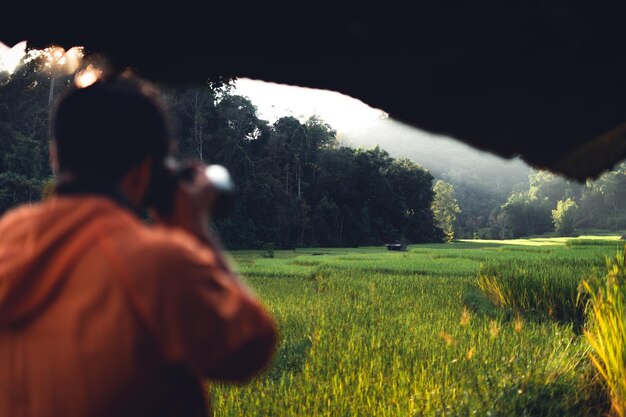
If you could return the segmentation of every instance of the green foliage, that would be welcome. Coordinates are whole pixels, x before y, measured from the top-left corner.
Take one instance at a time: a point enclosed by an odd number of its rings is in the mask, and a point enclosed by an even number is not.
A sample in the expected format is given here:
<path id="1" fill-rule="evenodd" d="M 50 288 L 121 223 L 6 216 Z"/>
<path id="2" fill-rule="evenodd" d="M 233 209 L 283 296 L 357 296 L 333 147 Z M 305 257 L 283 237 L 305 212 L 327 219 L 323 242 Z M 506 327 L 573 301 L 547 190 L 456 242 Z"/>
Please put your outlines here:
<path id="1" fill-rule="evenodd" d="M 556 232 L 561 236 L 567 236 L 572 234 L 574 230 L 579 208 L 575 201 L 570 198 L 563 200 L 559 200 L 557 203 L 556 209 L 552 210 L 552 220 Z"/>
<path id="2" fill-rule="evenodd" d="M 457 216 L 461 211 L 454 195 L 454 188 L 451 184 L 447 183 L 442 180 L 437 180 L 433 188 L 434 194 L 434 198 L 432 204 L 433 215 L 439 226 L 443 230 L 446 240 L 449 242 L 453 240 L 455 235 L 455 228 Z"/>
<path id="3" fill-rule="evenodd" d="M 407 160 L 396 160 L 379 147 L 365 149 L 339 148 L 334 129 L 318 117 L 311 117 L 305 121 L 289 116 L 279 118 L 272 125 L 258 117 L 256 107 L 248 98 L 233 94 L 229 81 L 217 79 L 203 84 L 160 86 L 172 111 L 171 116 L 178 136 L 177 157 L 224 165 L 228 168 L 238 189 L 234 213 L 228 218 L 216 221 L 215 226 L 226 246 L 232 248 L 259 248 L 263 242 L 275 242 L 277 248 L 305 247 L 315 245 L 338 246 L 380 245 L 389 241 L 404 239 L 414 242 L 441 241 L 441 234 L 435 225 L 430 208 L 433 177 L 420 166 Z M 48 160 L 48 96 L 51 84 L 49 76 L 41 71 L 38 62 L 34 60 L 0 83 L 0 171 L 4 175 L 0 181 L 0 211 L 22 203 L 34 201 L 41 197 L 40 188 L 51 176 Z M 56 94 L 66 85 L 66 80 L 56 79 Z"/>
<path id="4" fill-rule="evenodd" d="M 530 194 L 530 192 L 519 192 L 511 194 L 508 199 L 493 216 L 492 225 L 499 227 L 501 230 L 502 237 L 511 238 L 515 238 L 543 233 L 550 229 L 550 204 L 548 200 L 544 198 L 539 198 Z M 500 224 L 496 223 L 497 220 Z"/>
<path id="5" fill-rule="evenodd" d="M 483 180 L 476 178 L 462 178 L 452 176 L 462 212 L 459 217 L 459 235 L 468 238 L 473 237 L 476 233 L 498 239 L 503 239 L 545 234 L 554 228 L 553 210 L 558 212 L 557 223 L 561 235 L 572 235 L 576 230 L 587 229 L 595 229 L 609 231 L 626 230 L 626 163 L 622 163 L 595 180 L 590 180 L 584 185 L 547 171 L 533 170 L 529 176 L 526 184 L 520 183 L 512 186 L 508 183 L 508 197 L 502 197 L 502 188 L 496 187 L 500 194 L 482 185 Z M 557 208 L 558 201 L 569 201 L 576 203 L 578 210 L 567 203 L 568 214 L 562 213 L 563 208 Z M 564 226 L 566 231 L 561 231 Z"/>
<path id="6" fill-rule="evenodd" d="M 35 202 L 41 199 L 42 195 L 42 184 L 41 180 L 30 178 L 10 172 L 0 173 L 0 214 L 15 206 L 22 204 Z"/>
<path id="7" fill-rule="evenodd" d="M 432 199 L 431 185 L 432 177 L 417 164 L 395 160 L 378 147 L 369 150 L 338 147 L 335 130 L 316 116 L 303 122 L 293 117 L 281 117 L 271 126 L 256 117 L 256 109 L 247 99 L 223 93 L 215 103 L 213 122 L 204 124 L 203 132 L 206 138 L 204 155 L 209 163 L 223 164 L 230 170 L 239 189 L 235 211 L 231 218 L 220 221 L 216 226 L 226 245 L 231 248 L 256 248 L 261 242 L 274 241 L 279 249 L 321 245 L 335 247 L 340 246 L 379 245 L 386 241 L 404 238 L 414 241 L 437 241 L 439 237 L 431 213 L 426 209 Z M 181 144 L 180 155 L 192 155 L 194 151 L 188 141 Z M 195 97 L 192 90 L 184 92 L 186 96 Z"/>
<path id="8" fill-rule="evenodd" d="M 43 161 L 39 157 L 40 150 L 37 140 L 26 137 L 20 133 L 16 133 L 9 148 L 4 157 L 4 165 L 5 169 L 19 175 L 34 177 L 38 176 L 42 169 L 41 165 Z"/>
<path id="9" fill-rule="evenodd" d="M 22 66 L 14 73 L 0 83 L 0 213 L 20 204 L 38 201 L 42 195 L 42 183 L 50 174 L 47 149 L 48 139 L 48 91 L 49 82 L 44 74 L 38 71 L 39 60 L 33 60 Z"/>
<path id="10" fill-rule="evenodd" d="M 274 241 L 279 249 L 322 245 L 331 247 L 373 245 L 404 239 L 411 243 L 444 241 L 460 237 L 511 238 L 545 233 L 552 229 L 551 212 L 557 209 L 557 201 L 570 199 L 580 206 L 573 225 L 569 215 L 558 216 L 558 227 L 565 227 L 564 235 L 584 227 L 615 230 L 626 229 L 626 165 L 622 164 L 596 180 L 581 185 L 544 171 L 532 171 L 526 184 L 519 183 L 529 170 L 522 163 L 509 165 L 516 174 L 511 178 L 492 174 L 493 168 L 472 166 L 477 161 L 455 159 L 452 167 L 442 171 L 442 165 L 429 160 L 438 168 L 438 176 L 453 188 L 452 198 L 433 214 L 433 175 L 422 166 L 407 159 L 393 157 L 378 146 L 368 149 L 356 149 L 339 146 L 336 131 L 317 116 L 303 121 L 291 116 L 281 117 L 272 124 L 259 118 L 256 107 L 248 98 L 233 94 L 230 80 L 218 79 L 203 84 L 161 86 L 172 108 L 172 116 L 179 138 L 177 156 L 226 165 L 239 188 L 234 215 L 215 224 L 229 248 L 258 248 L 263 242 Z M 38 59 L 33 59 L 0 82 L 0 172 L 19 176 L 34 187 L 51 176 L 48 159 L 48 100 L 51 84 L 50 76 L 42 70 Z M 22 190 L 3 189 L 3 210 L 33 198 L 27 188 Z M 54 93 L 59 94 L 69 80 L 56 78 Z M 431 145 L 442 146 L 444 142 L 438 139 Z M 5 180 L 5 187 L 18 182 Z"/>
<path id="11" fill-rule="evenodd" d="M 625 255 L 624 251 L 620 251 L 612 258 L 606 258 L 606 274 L 602 277 L 591 278 L 583 282 L 584 289 L 589 296 L 588 314 L 590 323 L 585 335 L 591 346 L 590 358 L 600 376 L 606 385 L 610 394 L 612 415 L 622 417 L 626 416 L 626 274 Z"/>
<path id="12" fill-rule="evenodd" d="M 477 281 L 477 285 L 494 305 L 525 314 L 548 318 L 563 322 L 572 322 L 579 330 L 584 322 L 584 304 L 579 295 L 579 284 L 581 279 L 596 268 L 600 267 L 602 262 L 602 253 L 606 253 L 606 247 L 594 246 L 584 253 L 574 252 L 561 247 L 549 251 L 541 250 L 527 250 L 516 255 L 512 253 L 486 262 L 482 265 Z M 590 257 L 589 253 L 597 253 L 597 257 Z"/>
<path id="13" fill-rule="evenodd" d="M 262 245 L 262 249 L 266 252 L 263 253 L 263 257 L 266 258 L 274 258 L 274 253 L 275 247 L 274 243 L 265 243 Z"/>
<path id="14" fill-rule="evenodd" d="M 455 159 L 452 167 L 444 171 L 441 165 L 434 162 L 443 181 L 453 187 L 453 203 L 447 211 L 437 209 L 439 218 L 435 220 L 431 207 L 434 198 L 433 175 L 420 165 L 403 158 L 396 159 L 378 146 L 368 149 L 356 149 L 339 146 L 336 131 L 317 116 L 303 121 L 291 116 L 281 117 L 272 124 L 259 118 L 256 107 L 249 99 L 233 94 L 229 80 L 218 80 L 200 84 L 161 87 L 173 109 L 172 116 L 180 139 L 177 150 L 179 158 L 191 158 L 225 165 L 231 172 L 239 189 L 235 215 L 215 225 L 229 248 L 259 247 L 261 242 L 274 241 L 281 248 L 316 246 L 344 246 L 377 245 L 385 242 L 404 239 L 410 242 L 433 242 L 463 237 L 511 238 L 546 233 L 552 229 L 551 210 L 561 211 L 556 202 L 572 200 L 580 208 L 573 224 L 570 215 L 556 216 L 559 233 L 568 234 L 583 227 L 613 230 L 626 229 L 626 164 L 619 165 L 599 178 L 582 185 L 545 171 L 532 171 L 526 184 L 518 182 L 529 170 L 521 164 L 511 164 L 515 179 L 496 176 L 486 167 L 473 167 L 471 161 Z M 12 173 L 36 182 L 51 176 L 47 154 L 50 76 L 40 70 L 40 63 L 34 58 L 0 83 L 0 172 Z M 67 84 L 67 79 L 58 78 L 56 94 Z M 6 206 L 23 199 L 5 199 Z"/>
<path id="15" fill-rule="evenodd" d="M 623 240 L 609 239 L 595 238 L 597 239 L 578 238 L 574 239 L 569 239 L 565 241 L 566 246 L 571 247 L 578 247 L 585 248 L 591 246 L 604 246 L 612 249 L 613 248 L 617 249 L 624 248 L 625 243 Z"/>
<path id="16" fill-rule="evenodd" d="M 572 235 L 577 229 L 590 228 L 613 231 L 626 229 L 626 163 L 622 163 L 595 180 L 580 184 L 546 171 L 534 171 L 529 177 L 528 188 L 512 192 L 507 201 L 491 213 L 490 218 L 491 236 L 495 238 L 505 238 L 527 236 L 541 234 L 550 230 L 550 219 L 557 234 L 565 236 Z"/>
<path id="17" fill-rule="evenodd" d="M 569 199 L 579 198 L 582 190 L 582 185 L 568 180 L 563 177 L 548 171 L 538 170 L 531 173 L 529 177 L 529 198 L 532 199 L 546 200 L 552 206 L 556 205 L 557 201 Z"/>
<path id="18" fill-rule="evenodd" d="M 580 209 L 580 219 L 577 224 L 581 227 L 596 228 L 612 230 L 618 230 L 626 228 L 626 215 L 624 215 L 626 208 L 626 162 L 623 162 L 612 170 L 607 172 L 593 181 L 588 181 L 585 187 L 579 203 Z"/>

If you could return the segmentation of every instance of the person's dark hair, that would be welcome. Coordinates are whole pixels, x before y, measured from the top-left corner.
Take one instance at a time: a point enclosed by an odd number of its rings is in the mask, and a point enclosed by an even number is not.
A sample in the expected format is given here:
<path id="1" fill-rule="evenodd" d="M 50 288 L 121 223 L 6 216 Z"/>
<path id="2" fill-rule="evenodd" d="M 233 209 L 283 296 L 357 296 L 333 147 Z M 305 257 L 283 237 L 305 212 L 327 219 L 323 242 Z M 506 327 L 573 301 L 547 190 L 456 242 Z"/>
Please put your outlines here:
<path id="1" fill-rule="evenodd" d="M 59 171 L 70 173 L 78 180 L 95 182 L 112 185 L 118 182 L 130 169 L 144 161 L 146 157 L 151 157 L 157 164 L 163 160 L 171 150 L 173 136 L 167 108 L 157 88 L 152 84 L 133 75 L 124 74 L 102 79 L 86 87 L 70 86 L 56 102 L 51 119 L 51 138 L 56 145 Z"/>

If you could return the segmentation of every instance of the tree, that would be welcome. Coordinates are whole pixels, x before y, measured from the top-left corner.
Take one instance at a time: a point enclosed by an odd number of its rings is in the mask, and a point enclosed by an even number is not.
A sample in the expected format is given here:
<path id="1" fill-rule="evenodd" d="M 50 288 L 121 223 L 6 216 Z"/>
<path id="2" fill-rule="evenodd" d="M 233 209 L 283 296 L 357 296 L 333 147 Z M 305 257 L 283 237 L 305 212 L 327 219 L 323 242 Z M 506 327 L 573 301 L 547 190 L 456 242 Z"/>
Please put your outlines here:
<path id="1" fill-rule="evenodd" d="M 411 242 L 419 243 L 424 242 L 442 241 L 441 229 L 436 226 L 431 207 L 434 196 L 432 184 L 434 179 L 429 172 L 416 163 L 405 158 L 401 158 L 393 162 L 387 174 L 390 183 L 393 191 L 393 203 L 392 210 L 393 216 L 390 220 L 395 229 L 399 231 L 400 239 L 405 239 Z"/>
<path id="2" fill-rule="evenodd" d="M 319 219 L 321 210 L 328 211 L 336 211 L 337 220 L 328 224 L 334 229 L 329 231 L 315 228 L 315 239 L 321 243 L 326 235 L 334 236 L 329 241 L 335 241 L 337 246 L 349 246 L 358 245 L 359 239 L 356 235 L 357 230 L 350 226 L 354 221 L 354 212 L 360 198 L 354 183 L 354 172 L 356 168 L 354 160 L 354 149 L 347 147 L 340 147 L 336 149 L 328 149 L 318 154 L 318 163 L 311 190 L 312 207 L 317 207 L 316 213 Z M 324 200 L 328 201 L 332 208 L 325 207 Z"/>
<path id="3" fill-rule="evenodd" d="M 437 180 L 433 189 L 434 193 L 434 199 L 432 205 L 432 211 L 435 219 L 444 233 L 445 239 L 448 241 L 453 241 L 455 234 L 455 228 L 457 216 L 461 211 L 458 205 L 457 200 L 454 195 L 454 188 L 451 184 L 447 183 L 442 180 Z"/>
<path id="4" fill-rule="evenodd" d="M 206 144 L 209 139 L 211 131 L 216 129 L 214 120 L 216 119 L 215 99 L 215 91 L 211 89 L 208 83 L 203 84 L 195 84 L 184 86 L 170 92 L 167 96 L 174 111 L 178 133 L 180 134 L 179 151 L 183 157 L 191 157 L 203 161 L 206 159 L 205 150 Z M 213 120 L 213 126 L 210 124 Z"/>
<path id="5" fill-rule="evenodd" d="M 0 214 L 19 204 L 30 203 L 40 200 L 42 196 L 42 183 L 40 180 L 26 177 L 12 172 L 0 173 Z"/>
<path id="6" fill-rule="evenodd" d="M 39 69 L 43 66 L 44 57 L 35 57 L 22 65 L 6 80 L 0 84 L 0 172 L 12 171 L 18 168 L 20 174 L 30 177 L 46 176 L 50 174 L 48 159 L 48 119 L 49 115 L 48 100 L 48 77 Z"/>
<path id="7" fill-rule="evenodd" d="M 505 237 L 511 237 L 516 238 L 530 235 L 543 233 L 551 229 L 550 215 L 551 205 L 549 201 L 545 198 L 539 198 L 531 195 L 527 192 L 519 192 L 511 194 L 505 203 L 499 209 L 505 213 L 506 225 L 510 235 Z"/>
<path id="8" fill-rule="evenodd" d="M 288 116 L 282 117 L 272 124 L 258 118 L 256 108 L 248 98 L 231 94 L 229 80 L 210 80 L 203 84 L 159 86 L 170 106 L 177 142 L 176 157 L 182 159 L 199 159 L 208 164 L 222 164 L 229 170 L 237 187 L 235 206 L 230 217 L 216 220 L 214 226 L 229 249 L 257 248 L 270 243 L 280 249 L 315 245 L 334 246 L 378 245 L 393 240 L 408 240 L 412 242 L 443 241 L 441 229 L 436 226 L 431 208 L 433 198 L 432 175 L 410 160 L 396 160 L 378 146 L 371 149 L 357 149 L 338 145 L 336 130 L 315 115 L 304 121 Z M 0 77 L 0 212 L 21 203 L 40 200 L 43 187 L 48 194 L 52 186 L 48 157 L 48 121 L 51 78 L 42 68 L 43 55 L 24 64 L 13 74 Z M 57 75 L 53 89 L 58 93 L 69 81 Z"/>
<path id="9" fill-rule="evenodd" d="M 339 209 L 332 199 L 328 199 L 325 195 L 314 208 L 312 216 L 312 226 L 315 231 L 312 242 L 314 246 L 331 247 L 340 246 L 339 235 Z"/>
<path id="10" fill-rule="evenodd" d="M 337 143 L 337 131 L 334 129 L 327 123 L 317 116 L 311 116 L 305 123 L 309 139 L 309 146 L 312 151 L 336 147 Z"/>
<path id="11" fill-rule="evenodd" d="M 564 236 L 571 235 L 574 231 L 576 218 L 578 213 L 578 206 L 574 200 L 570 198 L 558 201 L 556 209 L 552 210 L 552 219 L 555 230 L 559 235 Z"/>
<path id="12" fill-rule="evenodd" d="M 579 198 L 583 187 L 582 185 L 568 180 L 563 177 L 548 171 L 543 170 L 539 170 L 529 174 L 529 199 L 539 198 L 540 200 L 547 199 L 553 207 L 557 206 L 555 202 L 569 198 Z"/>
<path id="13" fill-rule="evenodd" d="M 512 236 L 511 229 L 509 223 L 509 217 L 506 211 L 504 211 L 500 208 L 495 208 L 492 212 L 489 217 L 489 221 L 490 227 L 489 229 L 490 237 L 494 239 L 505 239 Z"/>

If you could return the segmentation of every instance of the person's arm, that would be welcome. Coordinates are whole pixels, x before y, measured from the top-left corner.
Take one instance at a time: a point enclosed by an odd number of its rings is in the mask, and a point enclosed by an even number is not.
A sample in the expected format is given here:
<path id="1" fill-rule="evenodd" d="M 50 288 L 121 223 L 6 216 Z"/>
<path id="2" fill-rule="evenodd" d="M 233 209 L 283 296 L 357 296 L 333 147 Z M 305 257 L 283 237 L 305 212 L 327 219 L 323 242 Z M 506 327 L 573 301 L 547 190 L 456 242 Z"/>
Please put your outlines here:
<path id="1" fill-rule="evenodd" d="M 168 279 L 162 305 L 167 306 L 161 315 L 162 324 L 174 334 L 165 335 L 167 349 L 175 360 L 186 362 L 196 373 L 214 379 L 240 381 L 248 378 L 266 366 L 275 350 L 277 332 L 273 320 L 250 290 L 229 266 L 222 253 L 221 245 L 209 229 L 210 211 L 214 201 L 213 189 L 199 166 L 197 176 L 190 182 L 181 184 L 175 197 L 173 213 L 169 219 L 158 219 L 167 228 L 181 230 L 194 237 L 184 242 L 185 249 L 180 255 L 183 259 L 176 263 L 185 266 L 166 275 L 180 276 L 180 279 Z"/>
<path id="2" fill-rule="evenodd" d="M 161 216 L 156 212 L 152 212 L 152 216 L 157 224 L 180 228 L 193 236 L 209 248 L 214 251 L 218 261 L 225 269 L 230 270 L 229 266 L 223 255 L 223 249 L 217 237 L 211 232 L 210 225 L 211 219 L 210 214 L 215 204 L 216 192 L 210 181 L 204 173 L 204 165 L 197 163 L 193 165 L 196 175 L 190 180 L 180 182 L 175 194 L 171 215 L 166 218 Z"/>
<path id="3" fill-rule="evenodd" d="M 132 294 L 137 299 L 140 311 L 146 320 L 164 357 L 173 365 L 183 365 L 199 377 L 228 381 L 244 381 L 265 368 L 271 360 L 277 343 L 277 331 L 273 319 L 261 303 L 231 271 L 223 268 L 217 260 L 214 252 L 195 239 L 175 228 L 165 227 L 159 231 L 158 243 L 143 255 L 152 262 L 142 262 L 142 267 L 133 270 L 134 281 L 140 285 Z"/>

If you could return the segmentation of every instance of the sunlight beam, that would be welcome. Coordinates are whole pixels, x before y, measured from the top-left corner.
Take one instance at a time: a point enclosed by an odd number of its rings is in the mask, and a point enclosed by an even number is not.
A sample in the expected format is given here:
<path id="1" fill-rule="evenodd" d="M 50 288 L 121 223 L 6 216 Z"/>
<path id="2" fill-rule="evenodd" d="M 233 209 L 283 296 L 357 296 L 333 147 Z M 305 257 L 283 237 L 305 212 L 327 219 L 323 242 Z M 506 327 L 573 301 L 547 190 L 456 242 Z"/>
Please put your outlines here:
<path id="1" fill-rule="evenodd" d="M 9 73 L 9 74 L 13 73 L 20 63 L 26 51 L 27 41 L 23 41 L 16 44 L 12 47 L 10 47 L 0 42 L 0 71 L 5 71 Z"/>

